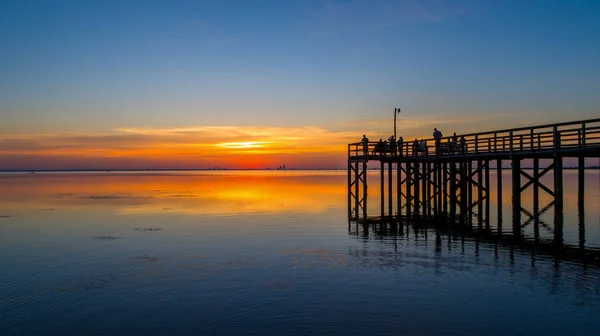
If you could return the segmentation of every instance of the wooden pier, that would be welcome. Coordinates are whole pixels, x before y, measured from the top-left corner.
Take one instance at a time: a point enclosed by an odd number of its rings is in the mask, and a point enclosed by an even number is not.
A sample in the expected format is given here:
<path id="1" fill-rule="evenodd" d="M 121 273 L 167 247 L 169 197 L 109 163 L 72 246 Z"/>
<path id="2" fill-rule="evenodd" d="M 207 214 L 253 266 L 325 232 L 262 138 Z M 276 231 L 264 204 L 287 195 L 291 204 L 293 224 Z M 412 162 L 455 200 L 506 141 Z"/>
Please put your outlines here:
<path id="1" fill-rule="evenodd" d="M 497 201 L 497 221 L 498 231 L 503 233 L 502 202 L 502 176 L 506 169 L 511 169 L 512 211 L 512 237 L 521 237 L 524 226 L 534 225 L 534 235 L 539 235 L 539 227 L 546 224 L 540 221 L 540 215 L 553 209 L 554 215 L 553 239 L 560 244 L 563 239 L 563 158 L 574 158 L 578 165 L 578 211 L 581 219 L 584 211 L 585 158 L 600 158 L 600 119 L 587 120 L 458 135 L 454 137 L 444 137 L 437 144 L 435 139 L 419 139 L 418 143 L 406 140 L 400 144 L 365 142 L 348 144 L 348 215 L 350 220 L 357 222 L 411 220 L 437 218 L 447 222 L 473 225 L 474 220 L 479 228 L 490 228 L 490 203 L 493 198 Z M 379 188 L 380 194 L 378 213 L 368 214 L 369 188 L 367 175 L 369 164 L 375 164 L 380 172 Z M 522 192 L 533 188 L 533 212 L 522 207 Z M 548 194 L 553 200 L 540 208 L 540 191 Z M 553 175 L 551 183 L 543 183 L 542 176 Z M 495 182 L 490 179 L 490 170 L 495 170 Z M 521 165 L 524 159 L 531 169 L 526 169 Z"/>

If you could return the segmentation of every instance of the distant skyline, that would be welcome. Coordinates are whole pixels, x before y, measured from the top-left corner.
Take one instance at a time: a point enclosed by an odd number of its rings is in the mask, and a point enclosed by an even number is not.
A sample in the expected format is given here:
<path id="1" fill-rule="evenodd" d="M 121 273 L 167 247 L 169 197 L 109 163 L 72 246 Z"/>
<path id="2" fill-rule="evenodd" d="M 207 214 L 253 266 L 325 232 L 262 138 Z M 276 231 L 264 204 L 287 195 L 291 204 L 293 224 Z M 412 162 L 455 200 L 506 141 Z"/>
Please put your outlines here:
<path id="1" fill-rule="evenodd" d="M 0 4 L 0 169 L 34 169 L 231 168 L 274 168 L 286 163 L 287 168 L 332 168 L 345 166 L 347 143 L 360 140 L 363 133 L 374 141 L 393 134 L 393 109 L 401 106 L 397 133 L 407 139 L 430 137 L 434 126 L 446 135 L 600 117 L 600 26 L 598 1 L 417 1 L 365 0 L 343 1 L 303 0 L 273 1 L 4 1 Z"/>

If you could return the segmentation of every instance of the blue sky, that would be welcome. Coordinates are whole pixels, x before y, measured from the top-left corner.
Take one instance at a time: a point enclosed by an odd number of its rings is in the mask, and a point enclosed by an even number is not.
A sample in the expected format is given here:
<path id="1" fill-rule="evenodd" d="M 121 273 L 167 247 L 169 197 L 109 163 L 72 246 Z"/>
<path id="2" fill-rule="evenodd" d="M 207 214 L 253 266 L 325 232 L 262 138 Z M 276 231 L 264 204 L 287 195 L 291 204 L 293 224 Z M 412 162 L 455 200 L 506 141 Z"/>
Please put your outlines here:
<path id="1" fill-rule="evenodd" d="M 428 134 L 430 122 L 466 121 L 453 127 L 461 133 L 521 125 L 599 117 L 600 67 L 600 1 L 399 1 L 381 0 L 330 1 L 313 0 L 235 1 L 7 1 L 0 2 L 0 134 L 40 134 L 68 132 L 108 134 L 122 128 L 171 128 L 213 126 L 320 127 L 332 131 L 365 131 L 359 126 L 373 120 L 388 125 L 394 107 L 403 107 L 402 125 L 426 124 Z"/>

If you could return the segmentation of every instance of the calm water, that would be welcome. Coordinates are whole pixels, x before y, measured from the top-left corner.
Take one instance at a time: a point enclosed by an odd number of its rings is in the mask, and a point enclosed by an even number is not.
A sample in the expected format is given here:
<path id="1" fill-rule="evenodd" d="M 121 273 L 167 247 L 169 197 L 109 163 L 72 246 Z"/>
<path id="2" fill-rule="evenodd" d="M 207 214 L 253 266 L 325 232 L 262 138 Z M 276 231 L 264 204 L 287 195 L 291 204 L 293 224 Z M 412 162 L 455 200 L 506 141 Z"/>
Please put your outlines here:
<path id="1" fill-rule="evenodd" d="M 600 269 L 537 255 L 520 248 L 443 234 L 430 228 L 416 232 L 410 229 L 394 235 L 368 234 L 347 223 L 347 181 L 346 172 L 271 172 L 40 174 L 0 174 L 0 335 L 122 335 L 141 334 L 190 335 L 340 334 L 347 335 L 498 335 L 597 334 L 600 327 Z M 600 223 L 599 172 L 589 172 L 586 210 L 587 244 L 598 244 Z M 565 182 L 565 238 L 577 244 L 576 184 Z"/>

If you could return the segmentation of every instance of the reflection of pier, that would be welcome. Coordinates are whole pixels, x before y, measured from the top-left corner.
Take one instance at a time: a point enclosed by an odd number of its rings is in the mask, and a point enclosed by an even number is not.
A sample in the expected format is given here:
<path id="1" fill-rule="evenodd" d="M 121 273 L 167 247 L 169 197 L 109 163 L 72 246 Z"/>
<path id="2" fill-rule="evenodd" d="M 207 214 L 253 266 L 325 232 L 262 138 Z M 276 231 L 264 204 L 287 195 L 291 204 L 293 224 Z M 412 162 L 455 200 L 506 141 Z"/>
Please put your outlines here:
<path id="1" fill-rule="evenodd" d="M 399 238 L 411 235 L 420 236 L 427 238 L 427 232 L 434 231 L 435 235 L 436 248 L 442 248 L 436 244 L 441 244 L 441 237 L 445 236 L 449 240 L 463 240 L 467 239 L 476 242 L 481 242 L 493 245 L 495 249 L 499 247 L 509 249 L 511 257 L 516 248 L 541 257 L 587 264 L 600 267 L 600 249 L 587 249 L 583 247 L 576 247 L 549 241 L 527 239 L 524 237 L 500 232 L 496 230 L 466 226 L 455 226 L 444 223 L 423 220 L 408 222 L 385 219 L 383 220 L 373 218 L 365 222 L 350 220 L 348 229 L 351 236 L 364 239 L 371 239 Z"/>
<path id="2" fill-rule="evenodd" d="M 503 164 L 507 161 L 511 164 L 512 206 L 512 237 L 523 237 L 523 227 L 533 225 L 535 238 L 538 242 L 540 228 L 552 230 L 555 243 L 563 244 L 563 157 L 577 158 L 578 166 L 578 208 L 580 219 L 580 247 L 584 248 L 585 234 L 584 216 L 585 158 L 600 157 L 600 119 L 580 121 L 460 135 L 456 139 L 445 137 L 436 145 L 434 139 L 425 139 L 422 147 L 406 142 L 399 146 L 372 142 L 348 144 L 348 214 L 350 219 L 366 223 L 373 217 L 368 214 L 368 189 L 367 168 L 369 162 L 378 162 L 380 170 L 380 210 L 375 216 L 380 219 L 412 219 L 442 218 L 452 223 L 460 223 L 470 227 L 475 218 L 478 229 L 490 229 L 490 203 L 493 195 L 497 200 L 497 217 L 498 232 L 502 232 L 502 184 Z M 533 211 L 528 211 L 522 207 L 521 196 L 524 191 L 533 189 Z M 554 211 L 554 225 L 550 226 L 539 219 L 542 213 Z M 551 197 L 551 203 L 540 206 L 540 190 Z M 532 170 L 526 172 L 521 165 L 523 160 L 531 161 Z M 552 182 L 545 185 L 541 178 L 547 175 L 553 175 Z M 496 188 L 490 178 L 490 172 L 494 168 L 496 172 Z"/>

